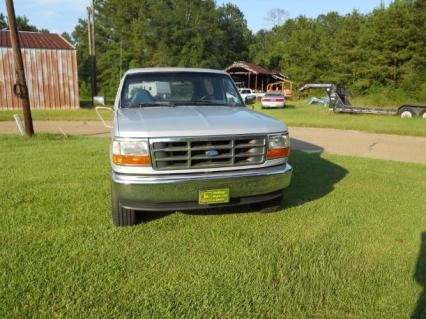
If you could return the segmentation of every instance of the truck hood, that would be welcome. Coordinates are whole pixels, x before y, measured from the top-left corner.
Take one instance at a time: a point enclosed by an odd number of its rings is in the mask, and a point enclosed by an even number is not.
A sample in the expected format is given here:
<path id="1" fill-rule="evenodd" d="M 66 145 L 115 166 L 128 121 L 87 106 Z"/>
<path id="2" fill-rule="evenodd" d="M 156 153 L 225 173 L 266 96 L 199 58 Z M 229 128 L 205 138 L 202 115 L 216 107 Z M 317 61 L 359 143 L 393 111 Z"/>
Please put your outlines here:
<path id="1" fill-rule="evenodd" d="M 155 107 L 124 109 L 118 109 L 116 113 L 114 127 L 114 135 L 118 137 L 146 137 L 150 138 L 159 137 L 184 137 L 215 135 L 261 134 L 287 131 L 287 126 L 280 121 L 273 118 L 244 107 L 210 106 L 180 106 L 176 107 Z"/>

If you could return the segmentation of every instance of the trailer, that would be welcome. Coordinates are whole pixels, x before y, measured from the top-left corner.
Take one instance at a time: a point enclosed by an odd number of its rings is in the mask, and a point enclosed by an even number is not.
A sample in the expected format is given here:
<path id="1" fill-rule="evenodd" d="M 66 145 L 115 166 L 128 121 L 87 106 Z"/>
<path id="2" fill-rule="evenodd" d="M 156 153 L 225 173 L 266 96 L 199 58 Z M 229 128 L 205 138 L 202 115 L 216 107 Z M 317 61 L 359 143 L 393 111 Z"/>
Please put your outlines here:
<path id="1" fill-rule="evenodd" d="M 338 113 L 363 114 L 392 115 L 397 115 L 403 118 L 410 118 L 418 116 L 426 119 L 426 105 L 415 105 L 411 104 L 403 105 L 396 109 L 388 108 L 354 106 L 350 104 L 349 97 L 350 95 L 343 86 L 332 84 L 311 84 L 304 84 L 299 90 L 299 93 L 309 89 L 324 89 L 330 99 L 329 108 Z"/>
<path id="2" fill-rule="evenodd" d="M 283 80 L 281 81 L 275 82 L 267 85 L 267 93 L 279 93 L 283 94 L 286 98 L 288 98 L 292 97 L 293 86 L 293 82 L 292 82 L 288 80 Z"/>

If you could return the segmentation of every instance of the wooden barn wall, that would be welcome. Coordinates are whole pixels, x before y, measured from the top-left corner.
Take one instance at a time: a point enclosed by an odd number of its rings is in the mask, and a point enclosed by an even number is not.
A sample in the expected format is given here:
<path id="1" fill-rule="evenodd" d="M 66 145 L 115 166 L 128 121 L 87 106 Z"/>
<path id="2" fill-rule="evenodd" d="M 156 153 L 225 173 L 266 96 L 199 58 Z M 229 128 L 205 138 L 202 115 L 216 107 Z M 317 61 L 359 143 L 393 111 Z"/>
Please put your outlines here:
<path id="1" fill-rule="evenodd" d="M 31 109 L 56 109 L 79 108 L 79 103 L 78 80 L 76 55 L 76 51 L 72 50 L 23 49 L 22 53 L 30 99 Z M 0 109 L 4 110 L 11 109 L 17 109 L 22 107 L 22 102 L 13 93 L 13 87 L 16 77 L 15 75 L 12 48 L 0 47 Z"/>

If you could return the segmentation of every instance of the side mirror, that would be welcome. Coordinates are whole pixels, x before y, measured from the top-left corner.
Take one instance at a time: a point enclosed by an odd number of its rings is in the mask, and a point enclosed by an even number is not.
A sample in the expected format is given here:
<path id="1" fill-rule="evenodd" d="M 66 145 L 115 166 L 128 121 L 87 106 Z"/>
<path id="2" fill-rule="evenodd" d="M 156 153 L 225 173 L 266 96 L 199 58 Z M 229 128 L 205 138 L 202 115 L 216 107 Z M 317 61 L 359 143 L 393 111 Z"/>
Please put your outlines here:
<path id="1" fill-rule="evenodd" d="M 114 128 L 106 122 L 101 113 L 102 110 L 107 110 L 114 114 L 114 109 L 110 107 L 102 106 L 97 106 L 96 108 L 95 106 L 95 111 L 100 119 L 104 126 L 108 128 Z"/>
<path id="2" fill-rule="evenodd" d="M 106 105 L 105 101 L 105 97 L 101 96 L 96 96 L 94 97 L 93 98 L 93 102 L 94 106 L 104 106 Z"/>
<path id="3" fill-rule="evenodd" d="M 248 95 L 245 99 L 245 104 L 249 105 L 251 104 L 255 104 L 256 100 L 256 96 L 252 95 Z"/>

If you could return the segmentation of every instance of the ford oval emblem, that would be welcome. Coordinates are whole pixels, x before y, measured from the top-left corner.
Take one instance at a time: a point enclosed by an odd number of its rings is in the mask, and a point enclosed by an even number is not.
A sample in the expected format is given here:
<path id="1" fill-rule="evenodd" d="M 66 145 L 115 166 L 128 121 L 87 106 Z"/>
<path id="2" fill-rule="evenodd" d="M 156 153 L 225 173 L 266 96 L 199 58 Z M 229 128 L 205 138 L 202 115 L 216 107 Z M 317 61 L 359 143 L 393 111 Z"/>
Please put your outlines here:
<path id="1" fill-rule="evenodd" d="M 216 150 L 209 150 L 205 152 L 206 156 L 213 157 L 220 155 L 218 154 L 220 153 Z"/>

